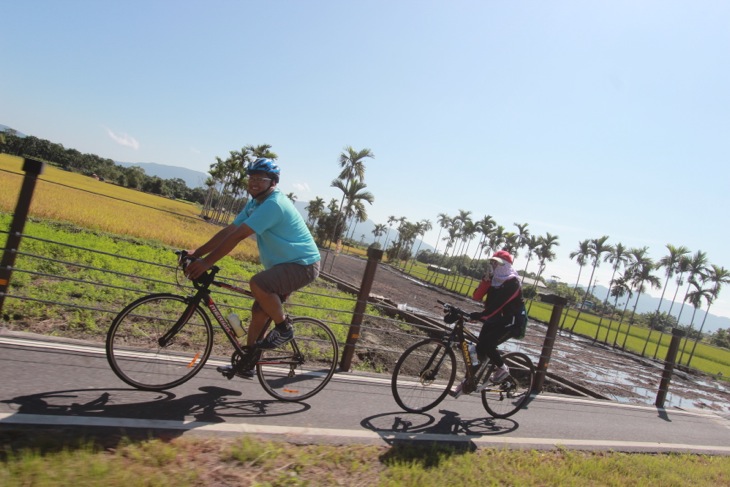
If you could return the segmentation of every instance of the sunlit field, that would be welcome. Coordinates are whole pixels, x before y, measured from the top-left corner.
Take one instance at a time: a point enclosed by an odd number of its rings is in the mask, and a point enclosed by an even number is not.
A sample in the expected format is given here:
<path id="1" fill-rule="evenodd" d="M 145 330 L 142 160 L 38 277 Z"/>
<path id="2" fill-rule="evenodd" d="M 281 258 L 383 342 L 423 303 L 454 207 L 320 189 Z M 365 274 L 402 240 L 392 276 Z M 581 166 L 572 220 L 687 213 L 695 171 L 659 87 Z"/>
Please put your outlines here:
<path id="1" fill-rule="evenodd" d="M 194 248 L 202 244 L 220 228 L 198 218 L 201 209 L 192 203 L 173 200 L 117 186 L 75 173 L 64 171 L 52 166 L 46 165 L 37 182 L 30 209 L 30 217 L 69 222 L 87 228 L 114 234 L 134 236 L 142 239 L 157 241 L 175 248 Z M 22 159 L 0 153 L 0 210 L 14 212 L 23 177 Z M 231 256 L 252 260 L 257 259 L 258 253 L 252 239 L 238 245 Z"/>

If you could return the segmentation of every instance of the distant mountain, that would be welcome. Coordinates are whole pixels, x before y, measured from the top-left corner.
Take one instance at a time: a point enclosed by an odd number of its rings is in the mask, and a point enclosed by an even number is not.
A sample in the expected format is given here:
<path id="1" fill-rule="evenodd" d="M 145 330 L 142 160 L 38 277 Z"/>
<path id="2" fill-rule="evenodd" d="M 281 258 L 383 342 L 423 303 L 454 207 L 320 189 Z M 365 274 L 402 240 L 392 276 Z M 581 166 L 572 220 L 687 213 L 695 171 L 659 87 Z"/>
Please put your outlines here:
<path id="1" fill-rule="evenodd" d="M 730 318 L 717 316 L 710 313 L 707 317 L 703 333 L 711 333 L 719 329 L 730 329 Z M 661 299 L 643 293 L 639 298 L 636 311 L 637 314 L 655 312 Z M 692 316 L 693 307 L 687 303 L 682 313 L 680 325 L 688 325 Z M 592 292 L 601 302 L 605 299 L 608 289 L 598 284 Z M 704 309 L 698 309 L 693 327 L 697 329 L 701 324 L 705 314 Z M 671 304 L 670 300 L 665 298 L 662 302 L 660 312 L 667 312 Z M 675 302 L 671 312 L 676 317 L 682 302 Z M 636 300 L 636 294 L 630 299 L 627 310 L 630 314 Z M 619 307 L 622 308 L 622 304 L 626 302 L 626 297 L 619 299 Z M 613 296 L 609 300 L 609 304 L 613 304 Z"/>
<path id="2" fill-rule="evenodd" d="M 154 163 L 132 163 L 115 161 L 115 163 L 121 166 L 126 167 L 136 166 L 142 168 L 148 176 L 156 176 L 162 179 L 173 179 L 178 178 L 184 180 L 187 186 L 191 188 L 203 187 L 209 174 L 177 166 L 171 166 Z"/>
<path id="3" fill-rule="evenodd" d="M 16 130 L 11 127 L 1 124 L 0 125 L 0 132 L 13 131 L 17 137 L 23 138 L 27 136 L 27 135 L 20 132 Z"/>

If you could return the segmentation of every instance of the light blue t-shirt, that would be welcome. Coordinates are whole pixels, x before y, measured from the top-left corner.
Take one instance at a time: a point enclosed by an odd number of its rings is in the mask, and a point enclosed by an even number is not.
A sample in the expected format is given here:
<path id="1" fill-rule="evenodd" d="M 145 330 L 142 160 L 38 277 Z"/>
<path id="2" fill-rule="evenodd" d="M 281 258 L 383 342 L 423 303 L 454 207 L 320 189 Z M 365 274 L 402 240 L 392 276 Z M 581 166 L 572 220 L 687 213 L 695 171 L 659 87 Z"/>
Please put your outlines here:
<path id="1" fill-rule="evenodd" d="M 252 198 L 234 220 L 233 224 L 239 226 L 244 223 L 250 227 L 255 233 L 261 262 L 265 269 L 284 263 L 295 263 L 303 265 L 310 265 L 320 260 L 320 253 L 304 220 L 289 198 L 280 192 L 277 188 L 261 203 Z"/>

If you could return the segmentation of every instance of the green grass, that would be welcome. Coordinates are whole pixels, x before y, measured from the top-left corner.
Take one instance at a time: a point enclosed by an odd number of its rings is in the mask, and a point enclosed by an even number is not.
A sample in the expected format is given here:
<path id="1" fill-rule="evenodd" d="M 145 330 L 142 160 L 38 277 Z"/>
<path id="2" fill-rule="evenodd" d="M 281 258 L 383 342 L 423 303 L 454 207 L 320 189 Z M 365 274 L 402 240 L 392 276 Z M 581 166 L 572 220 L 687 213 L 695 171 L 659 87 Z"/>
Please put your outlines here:
<path id="1" fill-rule="evenodd" d="M 100 339 L 104 336 L 113 317 L 127 304 L 145 293 L 162 292 L 189 293 L 193 287 L 181 276 L 182 287 L 175 286 L 175 256 L 170 248 L 160 243 L 81 229 L 71 224 L 40 221 L 28 221 L 24 232 L 34 238 L 23 238 L 11 282 L 10 294 L 33 298 L 32 300 L 7 298 L 3 308 L 3 320 L 14 329 L 43 332 L 52 335 L 96 337 Z M 296 315 L 312 316 L 330 323 L 349 324 L 353 304 L 350 297 L 321 281 L 293 295 L 287 307 Z M 226 257 L 218 263 L 222 270 L 220 277 L 246 281 L 261 267 L 257 264 Z M 249 298 L 214 291 L 214 297 L 225 315 L 232 310 L 245 320 L 250 306 Z M 343 344 L 347 333 L 347 326 L 331 326 L 339 342 Z M 0 228 L 7 228 L 11 216 L 5 213 L 0 213 Z M 115 287 L 111 288 L 97 286 L 97 281 Z M 151 265 L 146 263 L 163 263 L 164 267 Z M 105 271 L 89 269 L 81 266 L 91 266 Z M 52 242 L 62 242 L 68 246 L 60 246 Z M 120 259 L 121 255 L 135 260 Z M 83 249 L 90 249 L 103 253 L 90 252 Z M 39 257 L 54 259 L 49 261 Z"/>
<path id="2" fill-rule="evenodd" d="M 25 438 L 23 448 L 15 448 L 6 440 L 0 448 L 0 483 L 3 487 L 74 485 L 112 487 L 134 485 L 172 486 L 243 485 L 275 486 L 340 485 L 441 487 L 445 485 L 481 486 L 488 485 L 518 485 L 522 486 L 571 485 L 631 486 L 638 485 L 727 485 L 730 481 L 730 457 L 680 454 L 659 455 L 569 451 L 560 449 L 541 451 L 494 449 L 481 449 L 473 452 L 435 445 L 420 447 L 405 446 L 325 445 L 299 445 L 244 436 L 236 439 L 187 439 L 130 441 L 125 438 L 117 444 L 102 446 L 91 441 L 56 443 L 49 439 L 35 441 Z"/>
<path id="3" fill-rule="evenodd" d="M 578 311 L 570 309 L 563 312 L 560 322 L 565 330 L 570 330 L 575 322 L 574 332 L 591 338 L 595 337 L 598 330 L 598 341 L 607 342 L 611 345 L 615 343 L 626 350 L 639 354 L 645 351 L 645 356 L 653 357 L 656 352 L 656 357 L 662 360 L 666 358 L 671 340 L 671 334 L 655 332 L 650 333 L 650 329 L 633 324 L 630 328 L 627 322 L 605 319 L 602 322 L 598 316 L 582 312 L 578 318 Z M 693 368 L 726 380 L 730 378 L 730 351 L 700 342 L 696 345 L 694 354 L 690 362 L 690 354 L 694 345 L 694 340 L 682 339 L 680 343 L 680 352 L 684 346 L 685 353 L 676 355 L 677 364 L 684 365 L 688 364 Z M 540 303 L 534 302 L 530 313 L 530 317 L 548 322 L 550 317 L 544 320 L 544 311 L 538 318 L 534 313 Z"/>

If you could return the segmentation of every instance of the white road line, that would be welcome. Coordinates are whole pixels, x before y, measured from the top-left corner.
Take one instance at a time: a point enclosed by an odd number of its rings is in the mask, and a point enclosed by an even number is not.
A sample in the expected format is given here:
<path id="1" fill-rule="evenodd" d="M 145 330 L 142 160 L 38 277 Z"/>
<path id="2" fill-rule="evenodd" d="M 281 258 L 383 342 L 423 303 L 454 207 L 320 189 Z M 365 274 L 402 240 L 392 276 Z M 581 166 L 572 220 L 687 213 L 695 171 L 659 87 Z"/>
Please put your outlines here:
<path id="1" fill-rule="evenodd" d="M 730 454 L 730 446 L 702 445 L 675 443 L 623 441 L 592 439 L 572 439 L 497 437 L 477 435 L 456 435 L 425 433 L 391 432 L 378 433 L 373 431 L 248 424 L 209 423 L 194 421 L 148 420 L 123 418 L 17 414 L 0 414 L 0 424 L 29 424 L 51 426 L 77 426 L 123 428 L 160 429 L 214 433 L 256 434 L 309 437 L 323 437 L 390 442 L 396 440 L 408 440 L 446 442 L 471 442 L 483 446 L 544 446 L 584 448 L 633 449 L 643 449 L 669 451 L 720 452 Z"/>
<path id="2" fill-rule="evenodd" d="M 80 352 L 98 355 L 105 355 L 106 351 L 103 345 L 96 346 L 92 345 L 80 345 L 63 342 L 44 341 L 5 336 L 0 336 L 0 344 L 46 349 Z M 532 400 L 543 401 L 570 402 L 629 409 L 655 411 L 665 411 L 654 406 L 648 406 L 574 397 L 562 395 L 540 394 L 533 396 Z M 370 376 L 356 375 L 348 373 L 337 373 L 333 376 L 332 381 L 390 385 L 391 379 Z M 679 414 L 713 418 L 720 424 L 730 429 L 730 420 L 726 419 L 712 411 L 671 409 L 671 414 Z M 211 366 L 226 365 L 228 361 L 209 359 L 206 364 Z"/>

